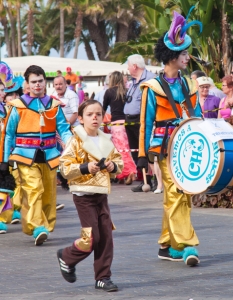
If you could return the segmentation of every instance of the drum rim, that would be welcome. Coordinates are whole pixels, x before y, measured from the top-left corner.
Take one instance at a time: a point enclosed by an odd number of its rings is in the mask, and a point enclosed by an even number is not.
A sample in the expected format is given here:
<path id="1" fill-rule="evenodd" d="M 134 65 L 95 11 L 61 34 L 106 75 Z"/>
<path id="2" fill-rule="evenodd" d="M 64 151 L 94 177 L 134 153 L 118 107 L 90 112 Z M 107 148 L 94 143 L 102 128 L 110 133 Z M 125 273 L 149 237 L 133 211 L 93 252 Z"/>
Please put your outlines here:
<path id="1" fill-rule="evenodd" d="M 211 185 L 204 190 L 197 193 L 195 193 L 188 191 L 181 186 L 179 184 L 173 175 L 170 162 L 171 152 L 171 150 L 170 152 L 172 142 L 175 135 L 182 125 L 189 121 L 200 120 L 205 121 L 201 118 L 190 118 L 180 122 L 178 126 L 174 129 L 169 139 L 167 148 L 167 152 L 168 154 L 166 160 L 169 173 L 171 177 L 171 178 L 178 189 L 185 193 L 185 194 L 194 195 L 205 193 L 207 192 L 210 186 L 214 186 L 219 181 L 224 165 L 224 156 L 223 152 L 220 152 L 219 161 L 219 166 L 218 170 L 214 179 L 211 183 Z M 219 148 L 224 148 L 224 144 L 222 140 L 217 142 L 219 146 Z M 220 190 L 217 194 L 222 193 Z M 233 177 L 232 180 L 229 182 L 233 181 Z M 226 188 L 227 187 L 223 188 L 226 189 Z M 221 173 L 220 171 L 221 169 Z"/>

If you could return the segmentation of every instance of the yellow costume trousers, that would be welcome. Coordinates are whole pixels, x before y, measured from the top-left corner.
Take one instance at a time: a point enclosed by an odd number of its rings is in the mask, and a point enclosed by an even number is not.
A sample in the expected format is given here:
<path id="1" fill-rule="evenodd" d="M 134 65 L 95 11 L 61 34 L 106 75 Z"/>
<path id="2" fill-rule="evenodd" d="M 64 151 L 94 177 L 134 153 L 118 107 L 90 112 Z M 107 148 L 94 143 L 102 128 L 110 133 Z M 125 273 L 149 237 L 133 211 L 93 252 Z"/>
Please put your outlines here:
<path id="1" fill-rule="evenodd" d="M 14 197 L 12 198 L 14 210 L 20 211 L 21 209 L 22 204 L 23 192 L 21 188 L 21 180 L 20 178 L 18 169 L 13 169 L 11 173 L 14 177 L 16 185 L 16 189 L 14 191 Z"/>
<path id="2" fill-rule="evenodd" d="M 191 210 L 191 199 L 190 195 L 178 193 L 175 185 L 168 171 L 166 158 L 158 162 L 162 173 L 164 189 L 164 198 L 163 203 L 164 213 L 163 217 L 161 235 L 157 243 L 164 245 L 168 245 L 177 250 L 182 250 L 186 246 L 194 246 L 200 244 L 192 225 L 190 216 Z"/>
<path id="3" fill-rule="evenodd" d="M 16 188 L 14 191 L 14 197 L 11 199 L 12 209 L 7 210 L 1 213 L 0 216 L 0 222 L 9 223 L 10 223 L 12 219 L 13 211 L 16 210 L 20 211 L 22 204 L 22 199 L 23 195 L 21 187 L 21 182 L 19 174 L 18 169 L 15 169 L 11 171 L 11 173 L 14 177 L 15 178 Z"/>
<path id="4" fill-rule="evenodd" d="M 34 163 L 30 167 L 22 164 L 18 164 L 18 168 L 21 181 L 21 185 L 23 193 L 23 200 L 21 212 L 22 216 L 22 226 L 23 232 L 29 235 L 32 235 L 35 228 L 42 226 L 46 227 L 49 231 L 53 231 L 55 225 L 56 219 L 56 177 L 57 173 L 56 170 L 50 170 L 49 166 L 45 163 Z"/>

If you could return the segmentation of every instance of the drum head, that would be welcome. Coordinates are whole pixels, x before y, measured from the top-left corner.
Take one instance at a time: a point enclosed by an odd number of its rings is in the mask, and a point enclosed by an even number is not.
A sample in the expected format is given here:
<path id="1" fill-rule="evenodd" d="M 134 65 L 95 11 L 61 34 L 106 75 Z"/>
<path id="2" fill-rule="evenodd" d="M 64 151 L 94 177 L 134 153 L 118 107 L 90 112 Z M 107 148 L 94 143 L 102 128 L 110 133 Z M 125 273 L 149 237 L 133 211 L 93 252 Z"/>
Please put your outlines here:
<path id="1" fill-rule="evenodd" d="M 209 140 L 199 127 L 198 125 L 205 120 L 194 118 L 181 122 L 179 127 L 174 130 L 169 141 L 167 162 L 170 175 L 177 187 L 184 192 L 190 194 L 197 194 L 205 192 L 213 186 L 215 185 L 222 171 L 224 159 L 223 153 L 219 151 L 219 148 L 223 147 L 223 142 L 213 142 Z"/>

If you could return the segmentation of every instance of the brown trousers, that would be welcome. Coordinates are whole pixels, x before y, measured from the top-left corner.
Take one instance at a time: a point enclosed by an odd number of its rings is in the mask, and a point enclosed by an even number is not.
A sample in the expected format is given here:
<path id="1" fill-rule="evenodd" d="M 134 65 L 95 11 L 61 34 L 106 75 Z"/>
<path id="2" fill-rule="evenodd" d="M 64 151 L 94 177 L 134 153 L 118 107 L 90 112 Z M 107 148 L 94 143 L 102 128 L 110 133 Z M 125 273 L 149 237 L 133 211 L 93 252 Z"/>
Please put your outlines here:
<path id="1" fill-rule="evenodd" d="M 88 238 L 84 235 L 79 239 L 75 241 L 71 247 L 63 248 L 62 258 L 68 266 L 73 267 L 81 261 L 90 255 L 94 249 L 94 264 L 95 280 L 111 277 L 111 267 L 113 256 L 112 223 L 108 204 L 107 195 L 103 194 L 95 194 L 93 195 L 87 195 L 81 196 L 73 195 L 73 199 L 79 216 L 81 225 L 83 230 L 91 228 L 91 241 L 88 248 Z M 82 245 L 86 245 L 82 249 Z"/>

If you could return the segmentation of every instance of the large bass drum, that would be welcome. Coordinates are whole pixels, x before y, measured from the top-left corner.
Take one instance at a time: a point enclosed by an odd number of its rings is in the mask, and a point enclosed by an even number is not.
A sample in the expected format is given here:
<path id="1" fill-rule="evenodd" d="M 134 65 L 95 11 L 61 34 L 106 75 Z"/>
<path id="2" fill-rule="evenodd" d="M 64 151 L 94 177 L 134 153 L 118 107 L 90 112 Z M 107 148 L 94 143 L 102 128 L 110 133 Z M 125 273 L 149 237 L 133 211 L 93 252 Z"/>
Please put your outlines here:
<path id="1" fill-rule="evenodd" d="M 167 162 L 170 175 L 178 189 L 188 194 L 201 194 L 199 193 L 214 194 L 223 193 L 233 187 L 233 140 L 229 139 L 212 142 L 201 129 L 198 125 L 206 120 L 192 118 L 181 122 L 179 126 L 175 128 L 169 140 L 168 147 L 168 153 Z"/>

